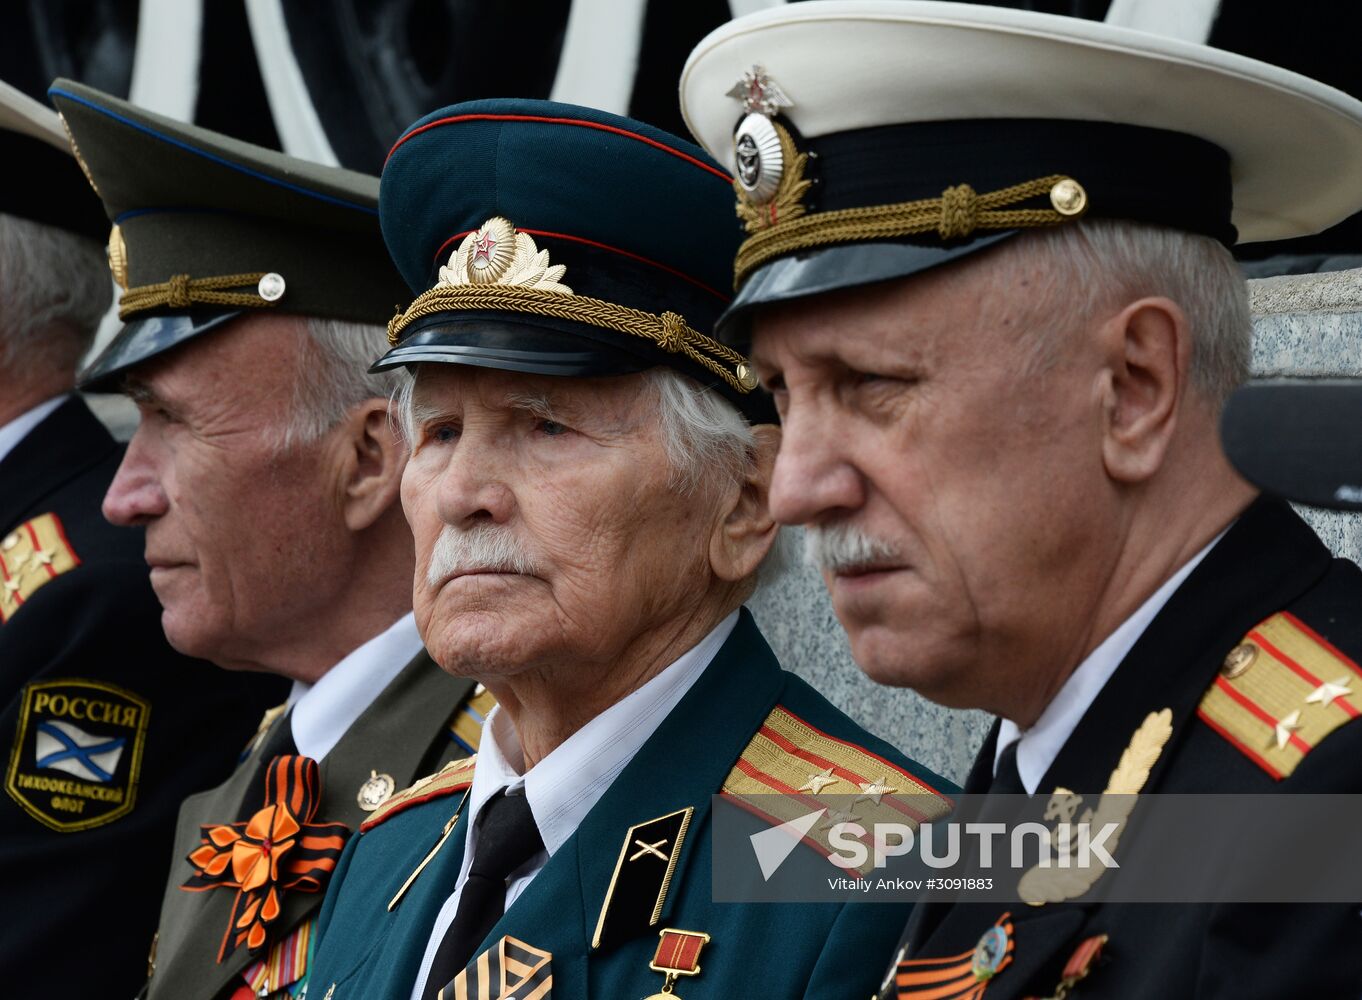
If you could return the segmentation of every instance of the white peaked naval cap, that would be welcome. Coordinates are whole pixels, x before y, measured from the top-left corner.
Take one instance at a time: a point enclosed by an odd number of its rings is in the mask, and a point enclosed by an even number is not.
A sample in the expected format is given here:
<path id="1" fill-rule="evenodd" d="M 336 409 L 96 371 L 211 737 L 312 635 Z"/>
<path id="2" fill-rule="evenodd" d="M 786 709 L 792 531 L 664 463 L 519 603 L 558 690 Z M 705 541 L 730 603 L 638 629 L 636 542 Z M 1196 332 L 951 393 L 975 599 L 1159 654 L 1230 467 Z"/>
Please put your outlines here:
<path id="1" fill-rule="evenodd" d="M 735 267 L 739 295 L 725 320 L 760 304 L 908 274 L 965 255 L 1027 228 L 1089 217 L 1133 219 L 1212 235 L 1226 244 L 1286 239 L 1316 233 L 1362 210 L 1362 103 L 1335 89 L 1295 73 L 1222 50 L 1090 20 L 979 5 L 912 0 L 808 0 L 732 20 L 701 40 L 687 61 L 679 87 L 683 116 L 700 143 L 738 176 L 739 211 L 749 232 Z"/>

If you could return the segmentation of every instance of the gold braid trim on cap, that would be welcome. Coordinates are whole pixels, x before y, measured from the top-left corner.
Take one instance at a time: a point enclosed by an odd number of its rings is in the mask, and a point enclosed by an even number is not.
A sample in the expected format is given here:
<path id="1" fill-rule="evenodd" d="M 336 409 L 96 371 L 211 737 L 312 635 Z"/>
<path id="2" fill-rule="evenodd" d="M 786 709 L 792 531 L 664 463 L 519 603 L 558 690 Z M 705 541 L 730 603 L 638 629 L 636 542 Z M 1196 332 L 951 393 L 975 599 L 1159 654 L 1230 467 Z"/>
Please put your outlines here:
<path id="1" fill-rule="evenodd" d="M 670 311 L 657 315 L 596 298 L 515 285 L 456 285 L 438 284 L 415 299 L 405 311 L 400 311 L 388 324 L 389 343 L 396 346 L 404 328 L 424 317 L 452 310 L 517 312 L 583 323 L 651 340 L 668 352 L 683 355 L 721 378 L 736 391 L 746 394 L 756 387 L 757 379 L 745 357 L 713 339 L 689 327 L 682 316 Z"/>
<path id="2" fill-rule="evenodd" d="M 125 291 L 120 302 L 119 317 L 125 320 L 133 314 L 160 307 L 183 309 L 195 305 L 214 305 L 252 307 L 275 306 L 275 301 L 265 299 L 258 291 L 259 282 L 269 272 L 258 272 L 193 279 L 186 274 L 173 275 L 167 282 L 131 288 Z M 252 292 L 231 292 L 224 289 L 251 287 Z"/>
<path id="3" fill-rule="evenodd" d="M 1088 204 L 1081 185 L 1065 175 L 1052 175 L 980 195 L 965 183 L 945 190 L 939 198 L 805 214 L 781 222 L 753 233 L 741 245 L 735 259 L 735 285 L 740 285 L 753 270 L 772 259 L 801 250 L 836 244 L 935 233 L 943 240 L 962 239 L 978 231 L 1046 227 L 1080 218 Z M 1054 208 L 1013 208 L 1017 203 L 1049 193 Z"/>

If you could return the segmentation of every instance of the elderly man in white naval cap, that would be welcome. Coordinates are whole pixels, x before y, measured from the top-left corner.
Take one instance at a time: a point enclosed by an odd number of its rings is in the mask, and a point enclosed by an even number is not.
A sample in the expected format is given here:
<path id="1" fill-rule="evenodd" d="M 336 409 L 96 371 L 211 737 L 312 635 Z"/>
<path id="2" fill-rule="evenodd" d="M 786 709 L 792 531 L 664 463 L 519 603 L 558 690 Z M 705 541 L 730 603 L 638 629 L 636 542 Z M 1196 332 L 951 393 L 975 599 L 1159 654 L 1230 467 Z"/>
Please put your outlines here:
<path id="1" fill-rule="evenodd" d="M 711 34 L 692 54 L 682 80 L 683 111 L 702 144 L 734 167 L 745 240 L 736 257 L 737 296 L 717 334 L 749 351 L 784 420 L 770 503 L 779 521 L 803 524 L 858 662 L 873 679 L 998 716 L 965 790 L 1043 794 L 1050 819 L 1103 792 L 1356 792 L 1362 785 L 1362 635 L 1362 572 L 1332 555 L 1285 503 L 1259 497 L 1226 460 L 1216 430 L 1224 400 L 1248 374 L 1250 326 L 1245 283 L 1229 250 L 1238 242 L 1292 238 L 1322 229 L 1362 208 L 1362 104 L 1314 81 L 1228 53 L 1078 19 L 946 3 L 806 2 L 740 19 Z M 1082 996 L 1358 994 L 1362 931 L 1356 907 L 1136 906 L 1098 903 L 1071 886 L 990 905 L 941 900 L 917 907 L 881 996 L 1063 996 L 1082 980 Z M 1292 849 L 1307 850 L 1317 832 L 1303 826 Z"/>

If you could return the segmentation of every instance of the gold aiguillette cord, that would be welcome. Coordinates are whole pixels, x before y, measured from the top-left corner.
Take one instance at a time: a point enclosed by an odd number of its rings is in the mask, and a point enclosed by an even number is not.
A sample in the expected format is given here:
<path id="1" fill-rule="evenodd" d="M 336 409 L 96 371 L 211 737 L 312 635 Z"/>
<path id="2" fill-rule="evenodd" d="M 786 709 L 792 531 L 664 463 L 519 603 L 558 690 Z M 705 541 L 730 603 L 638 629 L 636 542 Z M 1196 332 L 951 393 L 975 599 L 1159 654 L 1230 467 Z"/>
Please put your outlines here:
<path id="1" fill-rule="evenodd" d="M 442 848 L 457 824 L 471 789 L 471 785 L 461 798 L 454 814 L 446 823 L 438 840 L 416 868 L 409 875 L 387 906 L 387 910 L 391 912 L 399 903 L 421 873 L 436 856 Z"/>

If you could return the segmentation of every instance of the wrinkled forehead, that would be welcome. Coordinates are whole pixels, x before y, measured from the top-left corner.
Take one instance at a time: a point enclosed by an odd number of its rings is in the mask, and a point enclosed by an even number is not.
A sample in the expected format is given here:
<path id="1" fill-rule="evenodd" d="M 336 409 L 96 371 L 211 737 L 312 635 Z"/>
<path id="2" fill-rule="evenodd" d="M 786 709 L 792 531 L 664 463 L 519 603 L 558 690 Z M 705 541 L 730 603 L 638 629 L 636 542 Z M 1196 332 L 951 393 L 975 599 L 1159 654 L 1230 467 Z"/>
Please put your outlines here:
<path id="1" fill-rule="evenodd" d="M 1012 311 L 1020 311 L 1031 298 L 1030 278 L 1019 284 L 1015 270 L 985 252 L 978 261 L 964 261 L 940 270 L 849 289 L 841 289 L 793 301 L 769 304 L 754 311 L 751 326 L 750 355 L 760 375 L 793 364 L 855 364 L 875 356 L 892 355 L 914 363 L 942 361 L 971 350 L 971 331 L 989 332 Z"/>
<path id="2" fill-rule="evenodd" d="M 119 389 L 136 403 L 153 403 L 185 409 L 203 407 L 275 414 L 293 401 L 304 363 L 310 358 L 304 318 L 284 314 L 242 316 L 210 332 L 129 368 L 119 381 Z M 269 364 L 260 364 L 260 358 L 269 358 Z"/>

